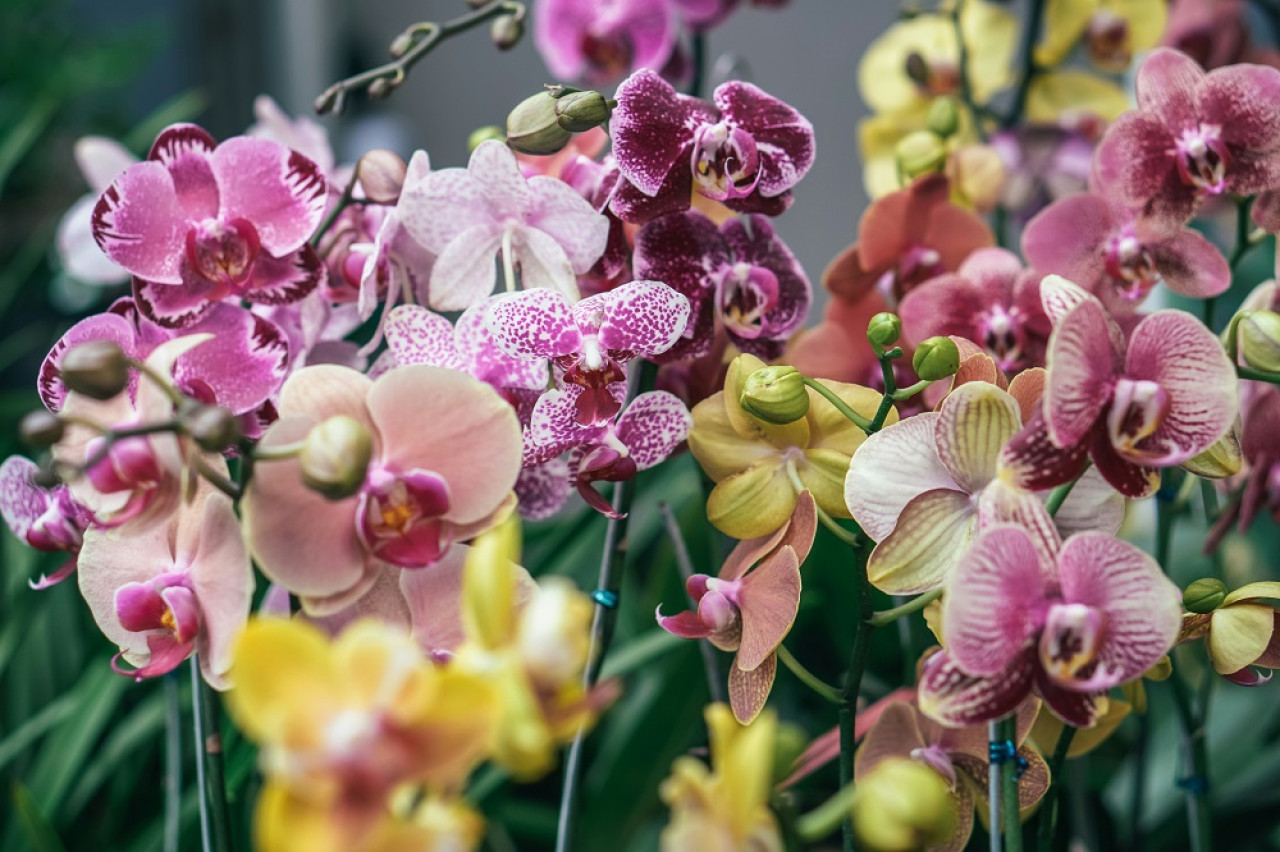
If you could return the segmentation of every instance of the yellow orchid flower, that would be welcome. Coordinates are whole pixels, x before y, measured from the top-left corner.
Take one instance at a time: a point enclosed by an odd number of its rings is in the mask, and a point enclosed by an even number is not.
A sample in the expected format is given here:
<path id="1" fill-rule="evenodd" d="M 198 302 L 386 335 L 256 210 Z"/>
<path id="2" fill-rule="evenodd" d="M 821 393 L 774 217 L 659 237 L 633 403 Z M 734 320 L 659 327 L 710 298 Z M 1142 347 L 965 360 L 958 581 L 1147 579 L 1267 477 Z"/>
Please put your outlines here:
<path id="1" fill-rule="evenodd" d="M 261 763 L 268 780 L 258 803 L 254 826 L 259 847 L 268 850 L 340 850 L 365 847 L 395 818 L 390 804 L 403 785 L 459 786 L 485 753 L 497 708 L 493 690 L 481 680 L 450 665 L 439 666 L 428 660 L 407 633 L 376 621 L 360 621 L 350 626 L 335 641 L 304 621 L 270 618 L 252 621 L 237 641 L 232 666 L 235 688 L 228 696 L 228 708 L 239 727 L 260 746 Z"/>
<path id="2" fill-rule="evenodd" d="M 777 823 L 767 804 L 772 784 L 778 725 L 774 713 L 767 711 L 746 727 L 738 724 L 727 704 L 712 704 L 705 709 L 705 717 L 710 736 L 711 767 L 692 757 L 682 756 L 673 763 L 671 775 L 659 787 L 659 796 L 671 809 L 671 819 L 661 836 L 661 852 L 736 852 L 741 849 L 756 852 L 781 852 L 783 844 Z"/>
<path id="3" fill-rule="evenodd" d="M 1089 58 L 1096 67 L 1110 73 L 1122 73 L 1127 70 L 1135 54 L 1152 49 L 1159 43 L 1167 22 L 1167 0 L 1049 0 L 1046 10 L 1043 41 L 1035 48 L 1035 61 L 1042 66 L 1052 67 L 1062 62 L 1080 40 L 1084 40 Z"/>
<path id="4" fill-rule="evenodd" d="M 851 518 L 843 497 L 843 483 L 852 454 L 865 438 L 865 434 L 816 391 L 807 389 L 810 400 L 809 412 L 799 420 L 783 425 L 768 424 L 746 413 L 738 401 L 748 375 L 767 365 L 755 356 L 743 354 L 730 363 L 723 390 L 700 402 L 693 410 L 694 426 L 687 439 L 692 453 L 707 474 L 717 483 L 708 500 L 707 515 L 712 524 L 728 535 L 740 539 L 762 538 L 779 529 L 794 513 L 798 493 L 809 490 L 819 508 L 834 517 Z M 823 380 L 823 384 L 863 417 L 873 418 L 882 395 L 866 387 Z M 886 425 L 897 421 L 896 412 L 891 410 Z"/>
<path id="5" fill-rule="evenodd" d="M 1117 84 L 1086 71 L 1075 69 L 1063 69 L 1036 75 L 1027 91 L 1026 118 L 1030 124 L 1054 124 L 1075 130 L 1090 138 L 1095 138 L 1131 106 L 1128 94 Z"/>
<path id="6" fill-rule="evenodd" d="M 1206 637 L 1206 648 L 1215 671 L 1232 682 L 1246 686 L 1258 685 L 1270 679 L 1270 674 L 1259 674 L 1258 669 L 1280 669 L 1280 610 L 1264 600 L 1280 600 L 1280 581 L 1265 581 L 1250 583 L 1224 595 L 1225 587 L 1216 580 L 1202 580 L 1192 584 L 1184 601 L 1192 611 L 1184 616 L 1181 640 L 1187 640 Z M 1220 592 L 1211 598 L 1202 592 L 1214 584 Z M 1193 598 L 1194 590 L 1201 591 L 1202 606 Z"/>

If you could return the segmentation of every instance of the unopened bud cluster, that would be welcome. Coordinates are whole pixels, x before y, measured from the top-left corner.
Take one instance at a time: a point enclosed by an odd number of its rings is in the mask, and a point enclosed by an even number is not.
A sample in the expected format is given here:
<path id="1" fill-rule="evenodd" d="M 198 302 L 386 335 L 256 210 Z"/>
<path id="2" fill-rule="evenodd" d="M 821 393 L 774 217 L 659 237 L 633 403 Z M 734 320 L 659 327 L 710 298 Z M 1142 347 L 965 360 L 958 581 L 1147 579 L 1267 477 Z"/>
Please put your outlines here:
<path id="1" fill-rule="evenodd" d="M 533 155 L 549 155 L 557 152 L 566 146 L 574 133 L 581 133 L 606 123 L 609 119 L 615 103 L 594 90 L 583 91 L 564 87 L 551 87 L 524 100 L 513 109 L 507 118 L 507 143 L 516 151 Z"/>

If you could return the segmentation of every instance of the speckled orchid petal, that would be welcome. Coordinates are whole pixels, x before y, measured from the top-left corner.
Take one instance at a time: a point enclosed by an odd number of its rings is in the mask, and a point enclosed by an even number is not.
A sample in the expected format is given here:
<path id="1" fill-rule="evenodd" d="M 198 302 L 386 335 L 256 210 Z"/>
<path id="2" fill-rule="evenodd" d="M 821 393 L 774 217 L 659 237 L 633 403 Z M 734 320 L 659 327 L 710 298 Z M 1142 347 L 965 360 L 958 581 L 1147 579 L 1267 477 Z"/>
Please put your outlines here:
<path id="1" fill-rule="evenodd" d="M 49 492 L 34 485 L 33 478 L 39 469 L 35 462 L 20 456 L 9 456 L 0 466 L 0 516 L 16 538 L 25 541 L 28 533 L 34 523 L 45 511 L 49 503 Z"/>
<path id="2" fill-rule="evenodd" d="M 693 419 L 684 403 L 672 394 L 660 390 L 642 394 L 631 402 L 619 417 L 616 426 L 617 437 L 626 445 L 638 470 L 643 470 L 662 462 L 684 441 L 693 425 Z"/>
<path id="3" fill-rule="evenodd" d="M 1101 305 L 1094 301 L 1084 301 L 1068 312 L 1056 326 L 1050 339 L 1047 357 L 1048 371 L 1043 407 L 1050 437 L 1056 446 L 1065 447 L 1078 444 L 1094 425 L 1112 394 L 1112 377 L 1117 373 L 1118 359 L 1108 334 L 1108 319 Z"/>
<path id="4" fill-rule="evenodd" d="M 521 516 L 527 520 L 542 520 L 553 516 L 563 507 L 573 489 L 568 461 L 556 458 L 543 463 L 523 467 L 513 488 L 519 500 L 518 508 Z"/>
<path id="5" fill-rule="evenodd" d="M 602 434 L 605 427 L 601 425 L 582 426 L 577 419 L 577 398 L 581 392 L 580 388 L 573 386 L 565 389 L 553 389 L 540 396 L 532 411 L 529 424 L 525 431 L 524 465 L 543 463 L 565 452 Z"/>
<path id="6" fill-rule="evenodd" d="M 1035 670 L 1034 648 L 1029 645 L 1014 658 L 1013 663 L 991 678 L 978 677 L 967 674 L 946 651 L 936 653 L 924 662 L 918 689 L 918 706 L 923 714 L 945 726 L 952 727 L 965 727 L 1001 718 L 1016 710 L 1030 696 Z"/>
<path id="7" fill-rule="evenodd" d="M 545 362 L 511 357 L 496 346 L 488 326 L 488 307 L 492 302 L 482 302 L 464 311 L 454 326 L 453 335 L 455 344 L 463 365 L 460 369 L 498 389 L 519 409 L 519 404 L 514 400 L 513 389 L 541 391 L 547 387 L 548 373 Z"/>
<path id="8" fill-rule="evenodd" d="M 731 666 L 728 681 L 728 689 L 731 709 L 738 722 L 744 725 L 750 724 L 764 708 L 776 676 L 777 661 L 776 656 L 771 654 L 756 669 L 744 670 L 736 666 Z"/>
<path id="9" fill-rule="evenodd" d="M 661 362 L 700 356 L 710 349 L 714 318 L 714 274 L 728 265 L 731 256 L 716 224 L 700 213 L 690 211 L 660 218 L 643 226 L 637 234 L 633 262 L 635 274 L 642 279 L 663 282 L 687 298 L 691 306 L 691 318 L 676 343 L 656 359 Z"/>
<path id="10" fill-rule="evenodd" d="M 869 436 L 853 454 L 845 484 L 845 500 L 852 516 L 873 540 L 882 541 L 891 533 L 906 505 L 914 498 L 926 491 L 941 488 L 958 490 L 952 475 L 938 456 L 935 434 L 939 414 L 927 412 L 906 419 Z"/>
<path id="11" fill-rule="evenodd" d="M 707 108 L 693 99 L 679 95 L 672 86 L 653 71 L 641 70 L 630 76 L 619 88 L 616 95 L 617 103 L 610 120 L 609 131 L 614 146 L 613 151 L 622 174 L 639 191 L 651 197 L 658 195 L 671 172 L 678 169 L 682 171 L 687 205 L 693 179 L 683 167 L 691 141 L 691 130 L 706 116 Z"/>
<path id="12" fill-rule="evenodd" d="M 534 289 L 495 297 L 488 305 L 486 313 L 486 324 L 495 345 L 507 354 L 516 358 L 550 360 L 582 351 L 583 341 L 582 334 L 569 301 L 561 292 Z"/>
<path id="13" fill-rule="evenodd" d="M 637 280 L 610 291 L 586 299 L 574 306 L 573 313 L 580 326 L 591 327 L 590 320 L 599 315 L 598 332 L 600 344 L 609 350 L 637 357 L 650 357 L 669 350 L 686 330 L 690 313 L 690 301 L 686 296 L 660 281 Z"/>
<path id="14" fill-rule="evenodd" d="M 758 150 L 760 158 L 758 192 L 765 197 L 777 196 L 793 187 L 808 172 L 814 161 L 814 134 L 812 124 L 793 108 L 748 82 L 732 81 L 718 86 L 712 98 L 725 119 L 750 133 Z"/>
<path id="15" fill-rule="evenodd" d="M 399 305 L 388 314 L 384 327 L 384 332 L 389 349 L 394 356 L 396 365 L 423 364 L 458 370 L 463 369 L 463 360 L 455 343 L 454 326 L 445 317 L 419 305 Z"/>
<path id="16" fill-rule="evenodd" d="M 1013 436 L 1001 451 L 1000 466 L 1009 472 L 1020 487 L 1035 490 L 1049 489 L 1073 480 L 1081 474 L 1089 464 L 1089 444 L 1084 442 L 1063 448 L 1056 446 L 1049 433 L 1043 411 L 1038 408 L 1019 432 Z"/>

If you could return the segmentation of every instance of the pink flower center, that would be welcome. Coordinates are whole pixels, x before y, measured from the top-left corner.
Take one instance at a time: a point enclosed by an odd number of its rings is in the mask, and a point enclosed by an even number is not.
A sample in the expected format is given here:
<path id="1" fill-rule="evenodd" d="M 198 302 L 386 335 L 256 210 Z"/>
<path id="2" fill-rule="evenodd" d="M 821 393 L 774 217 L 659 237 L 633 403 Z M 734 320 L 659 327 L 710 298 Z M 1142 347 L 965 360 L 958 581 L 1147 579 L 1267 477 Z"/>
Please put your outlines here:
<path id="1" fill-rule="evenodd" d="M 758 151 L 754 139 L 746 130 L 722 122 L 712 125 L 704 125 L 698 129 L 691 157 L 691 166 L 696 190 L 708 198 L 720 201 L 741 198 L 752 194 L 760 178 Z"/>
<path id="2" fill-rule="evenodd" d="M 260 243 L 256 228 L 248 220 L 238 218 L 225 222 L 219 219 L 206 219 L 188 231 L 186 239 L 186 258 L 192 269 L 203 278 L 222 289 L 235 290 L 248 279 L 260 249 Z"/>
<path id="3" fill-rule="evenodd" d="M 396 473 L 380 466 L 371 470 L 360 493 L 357 511 L 357 532 L 366 549 L 376 558 L 406 569 L 422 568 L 437 562 L 451 542 L 449 526 L 442 519 L 451 506 L 447 481 L 436 473 L 419 469 Z"/>
<path id="4" fill-rule="evenodd" d="M 909 756 L 913 759 L 925 764 L 939 773 L 954 787 L 957 779 L 954 766 L 948 753 L 940 744 L 934 744 L 924 747 L 918 747 L 910 751 Z"/>
<path id="5" fill-rule="evenodd" d="M 1057 682 L 1076 681 L 1095 660 L 1105 634 L 1105 616 L 1095 608 L 1080 603 L 1054 603 L 1049 609 L 1039 643 L 1040 661 L 1046 673 Z"/>
<path id="6" fill-rule="evenodd" d="M 724 270 L 717 284 L 717 305 L 723 321 L 728 328 L 741 337 L 754 340 L 764 332 L 764 316 L 778 304 L 779 285 L 776 275 L 768 269 L 743 262 L 739 262 Z"/>
<path id="7" fill-rule="evenodd" d="M 1110 438 L 1115 449 L 1123 455 L 1138 453 L 1137 444 L 1157 431 L 1167 413 L 1170 403 L 1167 393 L 1154 381 L 1121 378 L 1116 383 L 1107 417 L 1107 424 Z"/>
<path id="8" fill-rule="evenodd" d="M 609 420 L 620 411 L 621 404 L 609 390 L 610 385 L 625 381 L 627 377 L 624 368 L 609 352 L 601 347 L 597 335 L 583 330 L 583 351 L 558 357 L 555 362 L 563 371 L 562 379 L 565 383 L 580 386 L 583 390 L 576 400 L 577 422 L 584 426 L 590 426 Z"/>
<path id="9" fill-rule="evenodd" d="M 146 665 L 134 671 L 122 670 L 113 659 L 115 671 L 141 679 L 160 675 L 172 670 L 190 655 L 202 625 L 200 606 L 187 574 L 182 571 L 170 571 L 145 583 L 133 582 L 120 586 L 115 595 L 116 614 L 121 626 L 127 631 L 146 634 L 150 657 Z"/>
<path id="10" fill-rule="evenodd" d="M 1136 302 L 1144 298 L 1161 279 L 1161 275 L 1156 268 L 1154 258 L 1144 245 L 1139 241 L 1131 228 L 1126 228 L 1109 241 L 1105 254 L 1105 262 L 1108 273 L 1116 284 L 1116 288 L 1125 299 Z"/>
<path id="11" fill-rule="evenodd" d="M 1230 161 L 1230 156 L 1222 139 L 1222 128 L 1218 125 L 1201 122 L 1194 128 L 1184 129 L 1175 143 L 1175 153 L 1178 172 L 1183 181 L 1205 195 L 1219 195 L 1226 191 L 1225 173 Z"/>
<path id="12" fill-rule="evenodd" d="M 1016 366 L 1021 358 L 1026 341 L 1026 336 L 1022 326 L 1020 312 L 1017 308 L 1006 310 L 1003 305 L 996 304 L 991 306 L 980 318 L 978 326 L 983 345 L 996 361 L 1000 369 L 1007 371 Z"/>
<path id="13" fill-rule="evenodd" d="M 1103 70 L 1115 73 L 1122 73 L 1129 68 L 1132 57 L 1129 24 L 1125 19 L 1107 10 L 1099 10 L 1090 20 L 1086 34 L 1086 43 L 1092 62 Z"/>
<path id="14" fill-rule="evenodd" d="M 580 40 L 580 51 L 592 69 L 592 76 L 602 79 L 610 79 L 622 76 L 630 69 L 634 50 L 630 39 L 625 31 L 611 29 L 597 32 L 589 31 L 583 33 Z"/>
<path id="15" fill-rule="evenodd" d="M 941 262 L 941 256 L 935 249 L 925 246 L 912 246 L 900 256 L 895 283 L 897 293 L 904 294 L 915 285 L 945 272 Z"/>

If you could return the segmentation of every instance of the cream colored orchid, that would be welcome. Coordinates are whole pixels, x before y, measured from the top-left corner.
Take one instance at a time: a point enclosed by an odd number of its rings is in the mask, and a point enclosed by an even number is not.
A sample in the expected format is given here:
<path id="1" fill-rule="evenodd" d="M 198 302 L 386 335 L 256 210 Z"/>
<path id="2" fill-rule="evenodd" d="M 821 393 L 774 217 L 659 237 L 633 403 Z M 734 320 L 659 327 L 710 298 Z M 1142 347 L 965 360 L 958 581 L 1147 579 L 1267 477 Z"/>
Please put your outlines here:
<path id="1" fill-rule="evenodd" d="M 1234 683 L 1247 686 L 1259 685 L 1270 679 L 1271 673 L 1261 674 L 1256 669 L 1280 669 L 1280 610 L 1265 600 L 1280 601 L 1280 581 L 1261 581 L 1247 584 L 1225 595 L 1218 607 L 1207 613 L 1190 612 L 1185 615 L 1181 637 L 1182 641 L 1206 637 L 1206 650 L 1216 672 Z"/>

